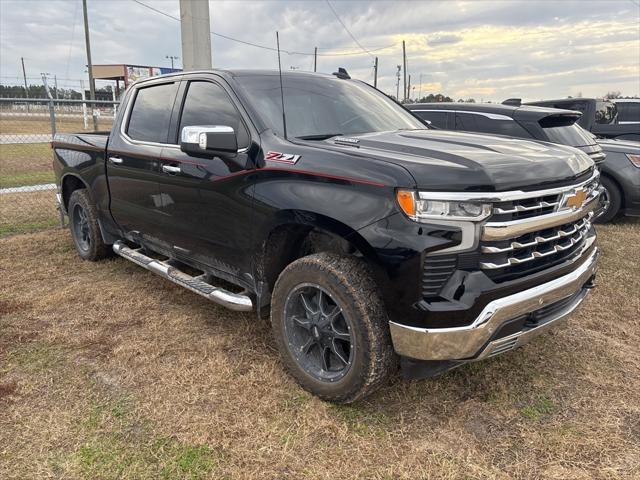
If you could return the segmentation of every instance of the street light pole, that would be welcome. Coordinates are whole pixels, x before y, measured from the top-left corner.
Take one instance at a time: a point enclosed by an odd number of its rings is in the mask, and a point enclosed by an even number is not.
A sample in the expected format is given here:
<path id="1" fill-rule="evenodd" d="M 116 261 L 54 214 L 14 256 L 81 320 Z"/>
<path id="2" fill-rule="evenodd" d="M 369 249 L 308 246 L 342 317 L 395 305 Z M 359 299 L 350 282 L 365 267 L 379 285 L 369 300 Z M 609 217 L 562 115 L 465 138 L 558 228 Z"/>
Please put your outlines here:
<path id="1" fill-rule="evenodd" d="M 170 59 L 171 63 L 171 69 L 174 70 L 174 60 L 178 60 L 179 58 L 178 56 L 174 56 L 166 55 L 166 57 L 164 58 Z"/>

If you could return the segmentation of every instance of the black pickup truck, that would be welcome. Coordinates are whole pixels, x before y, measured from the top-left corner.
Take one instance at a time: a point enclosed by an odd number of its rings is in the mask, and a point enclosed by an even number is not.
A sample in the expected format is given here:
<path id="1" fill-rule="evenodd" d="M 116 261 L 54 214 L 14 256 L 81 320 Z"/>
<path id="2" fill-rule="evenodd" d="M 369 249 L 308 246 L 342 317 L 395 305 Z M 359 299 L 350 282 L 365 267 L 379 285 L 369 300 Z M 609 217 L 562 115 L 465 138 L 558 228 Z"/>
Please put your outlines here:
<path id="1" fill-rule="evenodd" d="M 599 201 L 598 172 L 589 156 L 571 148 L 503 137 L 431 130 L 390 98 L 367 84 L 350 79 L 344 71 L 334 75 L 256 71 L 202 71 L 163 76 L 137 82 L 127 91 L 110 134 L 58 134 L 53 142 L 60 209 L 68 215 L 71 233 L 80 257 L 98 261 L 111 251 L 227 308 L 271 318 L 275 340 L 287 369 L 303 387 L 326 400 L 345 403 L 364 397 L 384 382 L 399 364 L 407 378 L 427 377 L 514 349 L 558 323 L 581 303 L 594 283 L 599 254 L 591 221 Z"/>

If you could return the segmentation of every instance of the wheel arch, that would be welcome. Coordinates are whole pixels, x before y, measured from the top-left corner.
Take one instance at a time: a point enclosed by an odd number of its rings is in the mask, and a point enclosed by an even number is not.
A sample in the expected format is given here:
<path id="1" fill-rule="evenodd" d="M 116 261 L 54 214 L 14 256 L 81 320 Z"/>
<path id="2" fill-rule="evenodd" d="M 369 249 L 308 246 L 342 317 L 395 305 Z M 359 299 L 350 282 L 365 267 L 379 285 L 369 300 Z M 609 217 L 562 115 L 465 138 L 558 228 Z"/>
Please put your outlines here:
<path id="1" fill-rule="evenodd" d="M 263 300 L 259 303 L 264 305 L 268 304 L 273 287 L 279 275 L 286 266 L 301 257 L 315 253 L 328 252 L 350 255 L 361 258 L 371 267 L 376 277 L 386 275 L 380 264 L 378 257 L 374 249 L 358 231 L 334 218 L 318 213 L 301 210 L 286 210 L 277 213 L 275 220 L 262 238 L 262 242 L 257 250 L 258 256 L 255 262 L 257 275 L 264 284 Z"/>
<path id="2" fill-rule="evenodd" d="M 67 173 L 62 177 L 61 182 L 61 188 L 62 202 L 66 213 L 67 212 L 70 198 L 73 192 L 79 189 L 86 189 L 89 195 L 91 195 L 89 188 L 85 181 L 79 176 L 73 173 Z"/>

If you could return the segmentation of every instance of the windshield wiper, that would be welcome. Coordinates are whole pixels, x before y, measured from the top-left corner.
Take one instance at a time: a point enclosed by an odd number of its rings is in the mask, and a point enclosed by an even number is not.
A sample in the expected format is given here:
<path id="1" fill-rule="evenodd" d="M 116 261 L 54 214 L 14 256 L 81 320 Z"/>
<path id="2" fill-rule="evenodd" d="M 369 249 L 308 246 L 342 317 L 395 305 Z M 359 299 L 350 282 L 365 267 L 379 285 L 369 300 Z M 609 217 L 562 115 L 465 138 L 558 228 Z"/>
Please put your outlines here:
<path id="1" fill-rule="evenodd" d="M 341 133 L 328 133 L 326 134 L 322 134 L 306 135 L 295 137 L 296 138 L 303 140 L 324 140 L 337 136 L 344 135 Z"/>

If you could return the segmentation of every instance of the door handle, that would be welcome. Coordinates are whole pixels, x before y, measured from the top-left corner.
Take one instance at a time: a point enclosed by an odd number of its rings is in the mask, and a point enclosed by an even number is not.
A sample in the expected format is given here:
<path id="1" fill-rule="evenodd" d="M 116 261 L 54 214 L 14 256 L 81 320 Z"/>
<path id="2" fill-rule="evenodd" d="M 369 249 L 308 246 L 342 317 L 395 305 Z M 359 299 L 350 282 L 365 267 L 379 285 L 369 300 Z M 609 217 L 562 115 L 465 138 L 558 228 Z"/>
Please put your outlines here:
<path id="1" fill-rule="evenodd" d="M 113 164 L 118 164 L 118 165 L 123 163 L 123 159 L 118 157 L 111 156 L 110 158 L 109 156 L 109 161 Z"/>
<path id="2" fill-rule="evenodd" d="M 181 173 L 181 169 L 180 166 L 166 165 L 162 165 L 162 171 L 166 173 L 174 174 Z"/>

